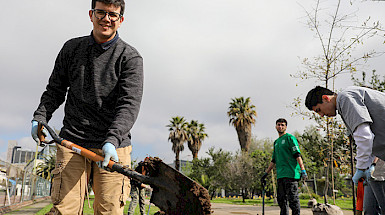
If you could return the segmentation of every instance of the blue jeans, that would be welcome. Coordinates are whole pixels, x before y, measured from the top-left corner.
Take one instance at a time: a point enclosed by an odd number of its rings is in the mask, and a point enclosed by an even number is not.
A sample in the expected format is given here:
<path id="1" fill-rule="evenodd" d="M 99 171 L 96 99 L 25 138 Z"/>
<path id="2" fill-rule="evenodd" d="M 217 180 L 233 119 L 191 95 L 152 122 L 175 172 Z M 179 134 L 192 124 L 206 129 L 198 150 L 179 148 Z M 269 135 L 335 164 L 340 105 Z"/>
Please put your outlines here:
<path id="1" fill-rule="evenodd" d="M 289 207 L 290 207 L 292 211 L 292 215 L 300 215 L 300 203 L 298 193 L 298 181 L 294 179 L 288 178 L 281 178 L 279 179 L 278 180 L 277 197 L 278 203 L 280 207 L 280 215 L 289 215 Z"/>
<path id="2" fill-rule="evenodd" d="M 364 214 L 367 215 L 385 215 L 385 181 L 373 181 L 369 180 L 368 185 L 369 186 L 365 186 L 364 195 Z"/>

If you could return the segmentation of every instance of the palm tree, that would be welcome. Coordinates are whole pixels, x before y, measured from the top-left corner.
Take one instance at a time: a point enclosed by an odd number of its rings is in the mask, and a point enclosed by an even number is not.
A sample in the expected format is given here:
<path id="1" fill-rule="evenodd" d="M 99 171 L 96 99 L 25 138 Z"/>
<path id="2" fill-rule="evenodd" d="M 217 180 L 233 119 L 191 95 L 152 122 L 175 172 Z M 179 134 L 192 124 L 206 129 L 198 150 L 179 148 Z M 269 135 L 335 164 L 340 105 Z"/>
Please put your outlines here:
<path id="1" fill-rule="evenodd" d="M 170 131 L 169 135 L 168 140 L 172 142 L 172 149 L 175 154 L 176 154 L 175 161 L 175 169 L 179 171 L 179 163 L 180 165 L 179 156 L 180 152 L 184 150 L 184 142 L 186 142 L 188 137 L 187 134 L 187 124 L 186 120 L 182 117 L 176 116 L 177 117 L 173 117 L 171 121 L 170 119 L 170 124 L 165 127 L 169 127 L 169 131 Z"/>
<path id="2" fill-rule="evenodd" d="M 187 125 L 188 140 L 187 138 L 187 140 L 188 146 L 192 153 L 193 157 L 193 159 L 196 159 L 198 157 L 198 153 L 202 145 L 203 140 L 207 137 L 208 137 L 207 133 L 205 133 L 205 128 L 204 124 L 200 123 L 197 122 L 199 121 L 193 120 Z"/>
<path id="3" fill-rule="evenodd" d="M 229 123 L 233 125 L 237 132 L 240 145 L 243 152 L 248 152 L 251 142 L 251 125 L 255 123 L 255 117 L 257 117 L 257 112 L 256 114 L 255 106 L 251 104 L 250 97 L 246 98 L 241 97 L 239 98 L 234 98 L 230 103 L 229 109 L 227 113 L 230 118 Z"/>
<path id="4" fill-rule="evenodd" d="M 52 174 L 50 173 L 54 170 L 56 161 L 56 155 L 54 154 L 48 154 L 44 159 L 45 161 L 41 163 L 37 166 L 36 173 L 38 175 L 45 179 L 50 180 L 52 179 Z"/>

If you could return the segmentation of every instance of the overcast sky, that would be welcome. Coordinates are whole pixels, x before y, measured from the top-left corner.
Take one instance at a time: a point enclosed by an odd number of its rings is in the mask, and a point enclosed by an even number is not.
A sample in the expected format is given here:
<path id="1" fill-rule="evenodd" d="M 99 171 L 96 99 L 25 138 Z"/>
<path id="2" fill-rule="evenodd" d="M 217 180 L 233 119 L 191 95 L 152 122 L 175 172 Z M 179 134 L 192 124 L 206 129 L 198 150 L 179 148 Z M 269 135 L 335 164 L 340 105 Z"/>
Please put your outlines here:
<path id="1" fill-rule="evenodd" d="M 125 19 L 119 31 L 120 37 L 139 51 L 143 57 L 145 78 L 143 99 L 139 117 L 132 131 L 133 159 L 143 160 L 145 156 L 157 156 L 169 163 L 173 161 L 174 157 L 168 137 L 167 125 L 172 116 L 184 116 L 188 121 L 195 120 L 205 124 L 209 138 L 205 140 L 198 156 L 203 157 L 210 146 L 234 152 L 240 149 L 235 129 L 228 122 L 227 111 L 232 97 L 250 97 L 258 114 L 256 124 L 252 129 L 252 134 L 258 138 L 276 138 L 275 119 L 283 117 L 288 120 L 288 132 L 302 131 L 312 123 L 299 117 L 291 117 L 292 110 L 288 107 L 295 97 L 303 97 L 317 83 L 313 80 L 302 82 L 289 76 L 301 69 L 301 59 L 321 55 L 321 48 L 318 40 L 314 39 L 314 33 L 307 29 L 304 8 L 310 9 L 314 2 L 308 0 L 292 1 L 283 0 L 269 1 L 243 0 L 126 0 Z M 31 120 L 33 112 L 37 107 L 41 95 L 44 90 L 53 67 L 55 59 L 64 42 L 71 38 L 89 34 L 93 28 L 87 13 L 90 8 L 90 0 L 20 0 L 3 3 L 0 22 L 2 29 L 0 36 L 0 139 L 0 158 L 5 160 L 8 140 L 17 140 L 20 145 L 35 150 L 35 144 L 30 135 Z M 372 20 L 379 20 L 385 23 L 385 1 L 354 1 L 353 7 L 344 0 L 342 9 L 348 11 L 358 11 L 358 21 L 371 16 Z M 369 62 L 367 70 L 376 69 L 378 74 L 385 75 L 385 61 L 384 56 Z M 49 124 L 57 129 L 61 129 L 63 114 L 62 106 L 55 114 Z M 350 76 L 346 75 L 337 81 L 338 89 L 351 85 Z M 179 158 L 191 160 L 192 156 L 186 145 L 185 149 Z M 330 8 L 337 0 L 323 0 L 323 8 Z M 376 49 L 380 47 L 378 41 L 365 43 L 366 47 Z"/>

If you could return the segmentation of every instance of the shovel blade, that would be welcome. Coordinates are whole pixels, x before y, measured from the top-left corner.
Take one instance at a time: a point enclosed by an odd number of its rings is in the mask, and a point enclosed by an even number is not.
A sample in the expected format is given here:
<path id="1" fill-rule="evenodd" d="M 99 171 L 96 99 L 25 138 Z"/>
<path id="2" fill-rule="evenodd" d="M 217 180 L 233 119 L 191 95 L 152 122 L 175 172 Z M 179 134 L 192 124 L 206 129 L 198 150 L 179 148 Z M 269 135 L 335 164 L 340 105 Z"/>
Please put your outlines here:
<path id="1" fill-rule="evenodd" d="M 210 197 L 207 190 L 202 186 L 188 177 L 166 164 L 158 158 L 150 158 L 145 161 L 148 168 L 149 175 L 151 179 L 150 185 L 152 186 L 153 190 L 151 198 L 151 202 L 161 209 L 164 214 L 171 215 L 184 215 L 188 214 L 193 215 L 204 215 L 211 214 L 211 210 Z"/>

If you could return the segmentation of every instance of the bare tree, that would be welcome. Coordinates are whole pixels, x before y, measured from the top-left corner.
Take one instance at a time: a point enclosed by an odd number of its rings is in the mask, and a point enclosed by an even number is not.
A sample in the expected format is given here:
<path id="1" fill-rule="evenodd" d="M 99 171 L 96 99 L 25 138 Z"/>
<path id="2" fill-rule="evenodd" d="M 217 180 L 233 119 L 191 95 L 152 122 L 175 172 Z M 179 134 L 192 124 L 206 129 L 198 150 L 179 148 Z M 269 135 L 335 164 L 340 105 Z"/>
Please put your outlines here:
<path id="1" fill-rule="evenodd" d="M 365 64 L 370 58 L 377 57 L 385 53 L 384 51 L 376 50 L 363 51 L 364 43 L 368 40 L 374 40 L 379 38 L 378 42 L 383 43 L 384 31 L 379 21 L 372 21 L 370 16 L 360 24 L 356 17 L 356 11 L 346 13 L 342 12 L 341 4 L 348 2 L 339 0 L 335 2 L 336 4 L 329 8 L 321 6 L 321 0 L 316 0 L 314 8 L 310 9 L 304 8 L 308 28 L 314 32 L 315 38 L 319 41 L 321 49 L 321 53 L 315 57 L 302 59 L 302 63 L 303 69 L 290 76 L 302 80 L 314 79 L 319 83 L 335 92 L 334 86 L 336 78 L 344 74 L 352 74 L 363 69 Z M 291 106 L 294 110 L 294 114 L 298 114 L 314 120 L 325 130 L 327 142 L 330 147 L 327 151 L 329 152 L 327 169 L 331 167 L 332 190 L 334 190 L 333 163 L 334 153 L 334 145 L 337 134 L 343 123 L 336 121 L 336 119 L 319 117 L 312 113 L 303 110 L 302 99 L 298 97 L 294 99 Z M 325 204 L 327 201 L 327 189 L 325 189 Z M 329 181 L 328 170 L 327 173 L 326 188 Z M 333 200 L 335 200 L 334 192 L 333 194 Z"/>

